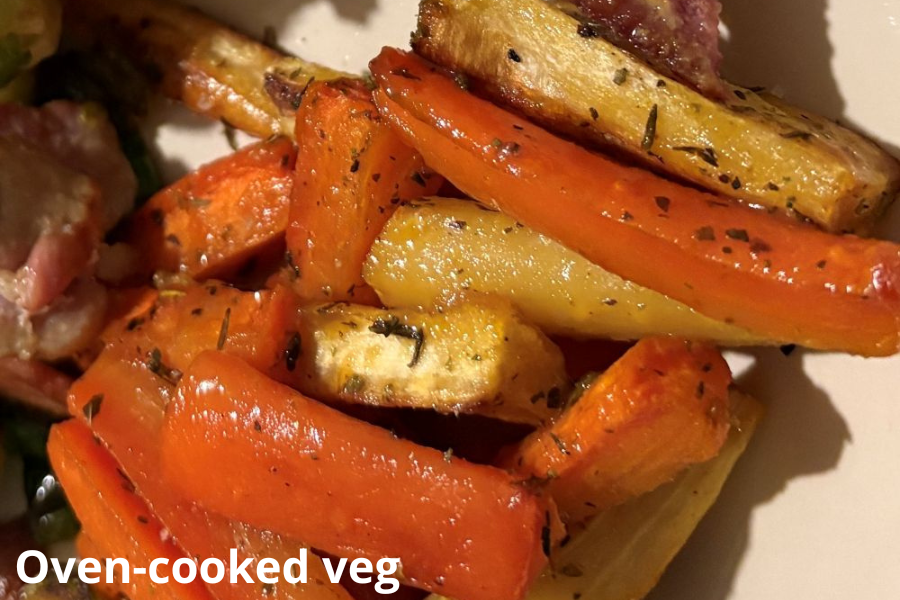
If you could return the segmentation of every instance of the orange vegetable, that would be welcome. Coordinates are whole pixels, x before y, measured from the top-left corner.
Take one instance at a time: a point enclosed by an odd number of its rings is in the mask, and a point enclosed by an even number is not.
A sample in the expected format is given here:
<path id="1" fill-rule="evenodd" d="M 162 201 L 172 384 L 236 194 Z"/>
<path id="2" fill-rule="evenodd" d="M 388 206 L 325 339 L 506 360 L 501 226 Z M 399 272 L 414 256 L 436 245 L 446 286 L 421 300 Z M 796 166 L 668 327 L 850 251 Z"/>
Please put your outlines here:
<path id="1" fill-rule="evenodd" d="M 163 480 L 160 467 L 160 438 L 165 405 L 174 393 L 174 387 L 166 379 L 175 375 L 163 364 L 155 364 L 139 346 L 146 343 L 136 331 L 133 337 L 125 337 L 121 342 L 110 343 L 87 372 L 73 385 L 69 395 L 69 409 L 71 414 L 89 425 L 107 448 L 133 483 L 137 492 L 152 508 L 158 518 L 189 556 L 215 557 L 228 563 L 229 548 L 238 548 L 238 562 L 250 558 L 255 562 L 264 557 L 271 557 L 283 565 L 288 558 L 297 558 L 301 544 L 200 509 L 187 502 Z M 310 554 L 308 561 L 308 583 L 288 584 L 282 581 L 274 585 L 273 594 L 285 600 L 350 600 L 350 596 L 338 585 L 330 583 L 321 560 Z M 236 585 L 227 581 L 209 586 L 217 600 L 259 600 L 260 583 L 246 583 L 240 576 Z"/>
<path id="2" fill-rule="evenodd" d="M 552 511 L 537 497 L 514 482 L 510 474 L 491 467 L 475 465 L 392 436 L 388 431 L 352 418 L 274 382 L 239 359 L 222 353 L 202 353 L 182 378 L 177 397 L 167 409 L 162 445 L 163 465 L 167 483 L 209 510 L 302 540 L 337 556 L 370 558 L 400 557 L 405 582 L 445 595 L 470 600 L 522 599 L 532 579 L 544 564 L 551 540 Z"/>
<path id="3" fill-rule="evenodd" d="M 136 495 L 130 481 L 121 474 L 115 461 L 95 440 L 89 429 L 77 421 L 68 421 L 52 428 L 48 444 L 48 452 L 54 470 L 66 492 L 67 497 L 83 527 L 94 535 L 99 549 L 107 555 L 102 558 L 125 558 L 134 567 L 148 568 L 153 560 L 159 558 L 168 559 L 169 563 L 158 568 L 159 577 L 171 576 L 171 567 L 175 561 L 186 556 L 164 533 L 164 528 L 144 501 Z M 120 583 L 121 590 L 132 600 L 168 599 L 175 600 L 213 600 L 199 579 L 187 584 L 181 584 L 172 579 L 166 584 L 155 584 L 149 577 L 131 576 L 128 584 Z"/>
<path id="4" fill-rule="evenodd" d="M 732 323 L 773 340 L 798 343 L 819 349 L 842 350 L 864 355 L 890 355 L 900 350 L 900 247 L 891 243 L 827 234 L 808 226 L 737 205 L 734 201 L 669 182 L 649 172 L 621 165 L 563 140 L 461 89 L 453 80 L 416 56 L 387 48 L 370 66 L 380 88 L 375 97 L 381 111 L 407 142 L 418 150 L 429 164 L 467 194 L 495 206 L 529 226 L 557 240 L 609 271 L 678 300 L 710 317 Z M 648 120 L 648 140 L 652 141 L 652 119 Z"/>
<path id="5" fill-rule="evenodd" d="M 145 305 L 145 310 L 134 314 L 116 329 L 110 328 L 105 336 L 108 341 L 139 346 L 145 358 L 155 350 L 159 352 L 159 361 L 171 369 L 185 371 L 196 356 L 206 350 L 219 349 L 240 357 L 281 382 L 297 383 L 301 375 L 296 367 L 302 343 L 297 332 L 298 300 L 295 294 L 284 287 L 256 292 L 244 292 L 218 282 L 209 282 L 188 288 L 184 292 L 160 298 L 153 305 Z"/>
<path id="6" fill-rule="evenodd" d="M 128 593 L 119 583 L 122 577 L 118 566 L 114 570 L 113 575 L 114 579 L 113 583 L 106 583 L 105 559 L 110 558 L 118 558 L 107 550 L 101 549 L 101 545 L 88 535 L 83 527 L 76 537 L 75 544 L 77 554 L 80 559 L 91 558 L 98 560 L 104 569 L 97 584 L 92 584 L 90 588 L 92 593 L 97 597 L 109 600 L 117 600 Z"/>
<path id="7" fill-rule="evenodd" d="M 647 338 L 637 344 L 593 382 L 553 426 L 536 432 L 527 438 L 501 461 L 501 465 L 547 481 L 547 488 L 567 522 L 580 522 L 599 512 L 654 489 L 672 479 L 686 467 L 715 457 L 725 441 L 729 428 L 728 388 L 731 382 L 730 371 L 722 356 L 713 346 L 672 338 Z"/>
<path id="8" fill-rule="evenodd" d="M 291 204 L 291 223 L 286 236 L 293 263 L 288 271 L 295 290 L 306 300 L 313 302 L 350 301 L 361 304 L 378 305 L 378 298 L 362 277 L 363 262 L 375 239 L 399 202 L 436 193 L 443 180 L 426 168 L 420 155 L 408 147 L 390 127 L 382 123 L 369 90 L 363 82 L 356 80 L 341 80 L 333 82 L 316 82 L 309 87 L 297 114 L 295 138 L 301 142 Z"/>
<path id="9" fill-rule="evenodd" d="M 150 270 L 183 271 L 197 279 L 225 276 L 235 272 L 251 258 L 282 240 L 288 223 L 289 203 L 295 154 L 292 142 L 286 138 L 273 138 L 247 147 L 229 156 L 203 167 L 153 196 L 133 218 L 130 228 L 130 241 L 136 245 Z"/>

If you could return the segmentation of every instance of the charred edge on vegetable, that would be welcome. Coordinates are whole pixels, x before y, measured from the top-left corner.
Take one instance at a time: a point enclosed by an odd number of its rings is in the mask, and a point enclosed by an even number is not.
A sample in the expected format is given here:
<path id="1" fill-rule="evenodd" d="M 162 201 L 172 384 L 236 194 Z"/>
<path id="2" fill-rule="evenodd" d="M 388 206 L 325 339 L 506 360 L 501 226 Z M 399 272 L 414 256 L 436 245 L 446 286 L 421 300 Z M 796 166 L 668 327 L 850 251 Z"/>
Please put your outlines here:
<path id="1" fill-rule="evenodd" d="M 302 274 L 299 266 L 295 264 L 292 252 L 289 250 L 285 252 L 284 259 L 285 264 L 290 274 L 290 277 L 294 280 L 300 279 Z"/>
<path id="2" fill-rule="evenodd" d="M 812 139 L 814 135 L 811 133 L 798 130 L 785 133 L 781 134 L 781 137 L 787 139 L 799 139 L 804 141 L 808 141 Z"/>
<path id="3" fill-rule="evenodd" d="M 577 30 L 578 35 L 583 38 L 595 38 L 603 36 L 599 25 L 592 23 L 579 23 Z"/>
<path id="4" fill-rule="evenodd" d="M 408 365 L 411 369 L 419 362 L 425 341 L 425 332 L 421 327 L 404 323 L 397 317 L 392 315 L 387 319 L 378 317 L 368 329 L 372 332 L 381 335 L 387 338 L 394 335 L 412 340 L 415 342 L 414 350 L 412 359 Z"/>
<path id="5" fill-rule="evenodd" d="M 315 82 L 315 77 L 311 77 L 300 86 L 299 82 L 292 81 L 294 73 L 290 74 L 291 78 L 289 79 L 278 73 L 266 73 L 264 76 L 263 89 L 279 110 L 285 112 L 296 111 L 300 106 L 311 85 Z"/>
<path id="6" fill-rule="evenodd" d="M 551 551 L 551 539 L 550 516 L 549 511 L 545 511 L 545 524 L 543 525 L 541 535 L 542 549 L 545 556 L 550 557 Z"/>

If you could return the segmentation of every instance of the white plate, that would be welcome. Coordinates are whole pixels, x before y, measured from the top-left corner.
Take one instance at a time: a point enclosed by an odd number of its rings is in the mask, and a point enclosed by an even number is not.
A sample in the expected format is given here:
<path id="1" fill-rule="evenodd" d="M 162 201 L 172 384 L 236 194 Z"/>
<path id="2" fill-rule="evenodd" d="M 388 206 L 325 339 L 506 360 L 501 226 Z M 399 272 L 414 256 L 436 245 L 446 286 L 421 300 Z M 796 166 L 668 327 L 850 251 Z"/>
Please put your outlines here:
<path id="1" fill-rule="evenodd" d="M 900 597 L 900 359 L 866 360 L 801 352 L 785 358 L 776 350 L 731 358 L 743 386 L 768 404 L 769 415 L 717 504 L 655 591 L 653 599 L 729 600 L 879 600 Z M 900 151 L 900 77 L 900 0 L 723 0 L 731 42 L 725 45 L 727 75 L 740 84 L 774 86 L 790 100 L 870 133 L 895 152 Z M 303 57 L 352 71 L 361 71 L 383 45 L 406 46 L 415 24 L 416 0 L 194 0 L 208 12 L 252 34 L 260 35 L 266 25 L 275 27 L 279 44 Z M 170 178 L 229 151 L 219 125 L 206 125 L 181 111 L 166 110 L 166 120 L 176 114 L 178 125 L 164 124 L 155 129 Z M 900 238 L 900 210 L 893 211 L 892 238 Z"/>

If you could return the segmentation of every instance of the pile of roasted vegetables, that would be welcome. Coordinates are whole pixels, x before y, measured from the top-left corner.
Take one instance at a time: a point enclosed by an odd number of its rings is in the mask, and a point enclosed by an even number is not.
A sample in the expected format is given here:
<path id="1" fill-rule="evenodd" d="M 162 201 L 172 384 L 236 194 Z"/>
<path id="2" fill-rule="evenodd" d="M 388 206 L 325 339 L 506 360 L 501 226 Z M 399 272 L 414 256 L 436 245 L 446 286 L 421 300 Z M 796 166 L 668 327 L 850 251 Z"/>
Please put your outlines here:
<path id="1" fill-rule="evenodd" d="M 761 405 L 737 389 L 718 347 L 795 345 L 875 357 L 900 351 L 900 246 L 865 237 L 900 188 L 900 165 L 871 141 L 765 93 L 706 78 L 699 86 L 641 60 L 574 5 L 536 0 L 422 0 L 412 51 L 385 48 L 370 64 L 370 76 L 354 77 L 282 54 L 188 9 L 159 0 L 10 3 L 21 24 L 0 37 L 0 229 L 0 392 L 59 422 L 49 432 L 49 463 L 42 456 L 46 426 L 23 456 L 38 456 L 38 472 L 54 472 L 80 524 L 76 545 L 81 556 L 126 558 L 138 566 L 160 557 L 229 557 L 286 560 L 312 548 L 309 583 L 155 585 L 144 577 L 98 587 L 96 594 L 142 600 L 348 599 L 373 597 L 372 589 L 330 582 L 319 557 L 400 557 L 401 596 L 480 600 L 635 599 L 647 594 L 713 502 L 761 417 Z M 158 92 L 260 139 L 162 189 L 137 130 L 149 94 Z M 61 499 L 32 516 L 57 538 L 77 528 Z M 6 444 L 23 440 L 13 418 L 3 421 Z M 38 480 L 60 496 L 56 478 Z M 67 51 L 53 54 L 62 29 Z"/>

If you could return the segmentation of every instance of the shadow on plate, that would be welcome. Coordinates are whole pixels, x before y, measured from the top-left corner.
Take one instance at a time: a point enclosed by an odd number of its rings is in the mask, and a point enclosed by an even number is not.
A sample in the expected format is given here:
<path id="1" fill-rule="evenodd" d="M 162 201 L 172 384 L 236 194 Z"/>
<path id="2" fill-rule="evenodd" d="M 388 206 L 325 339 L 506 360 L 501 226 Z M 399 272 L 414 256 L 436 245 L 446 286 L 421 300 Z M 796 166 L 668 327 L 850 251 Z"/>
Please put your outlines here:
<path id="1" fill-rule="evenodd" d="M 704 519 L 681 553 L 676 557 L 649 600 L 678 600 L 685 599 L 724 600 L 728 598 L 745 552 L 750 542 L 750 522 L 754 508 L 768 503 L 785 490 L 792 479 L 827 472 L 837 467 L 845 446 L 851 441 L 850 429 L 825 392 L 809 379 L 803 368 L 805 353 L 799 350 L 787 357 L 774 348 L 749 351 L 755 362 L 737 382 L 741 387 L 761 400 L 767 406 L 767 414 L 747 451 L 735 468 L 718 501 Z"/>
<path id="2" fill-rule="evenodd" d="M 806 0 L 791 2 L 780 0 L 723 0 L 722 21 L 729 27 L 730 39 L 722 45 L 724 59 L 723 72 L 726 77 L 742 85 L 767 87 L 783 91 L 787 100 L 833 119 L 843 116 L 845 104 L 831 67 L 831 61 L 834 51 L 828 36 L 827 0 Z"/>

